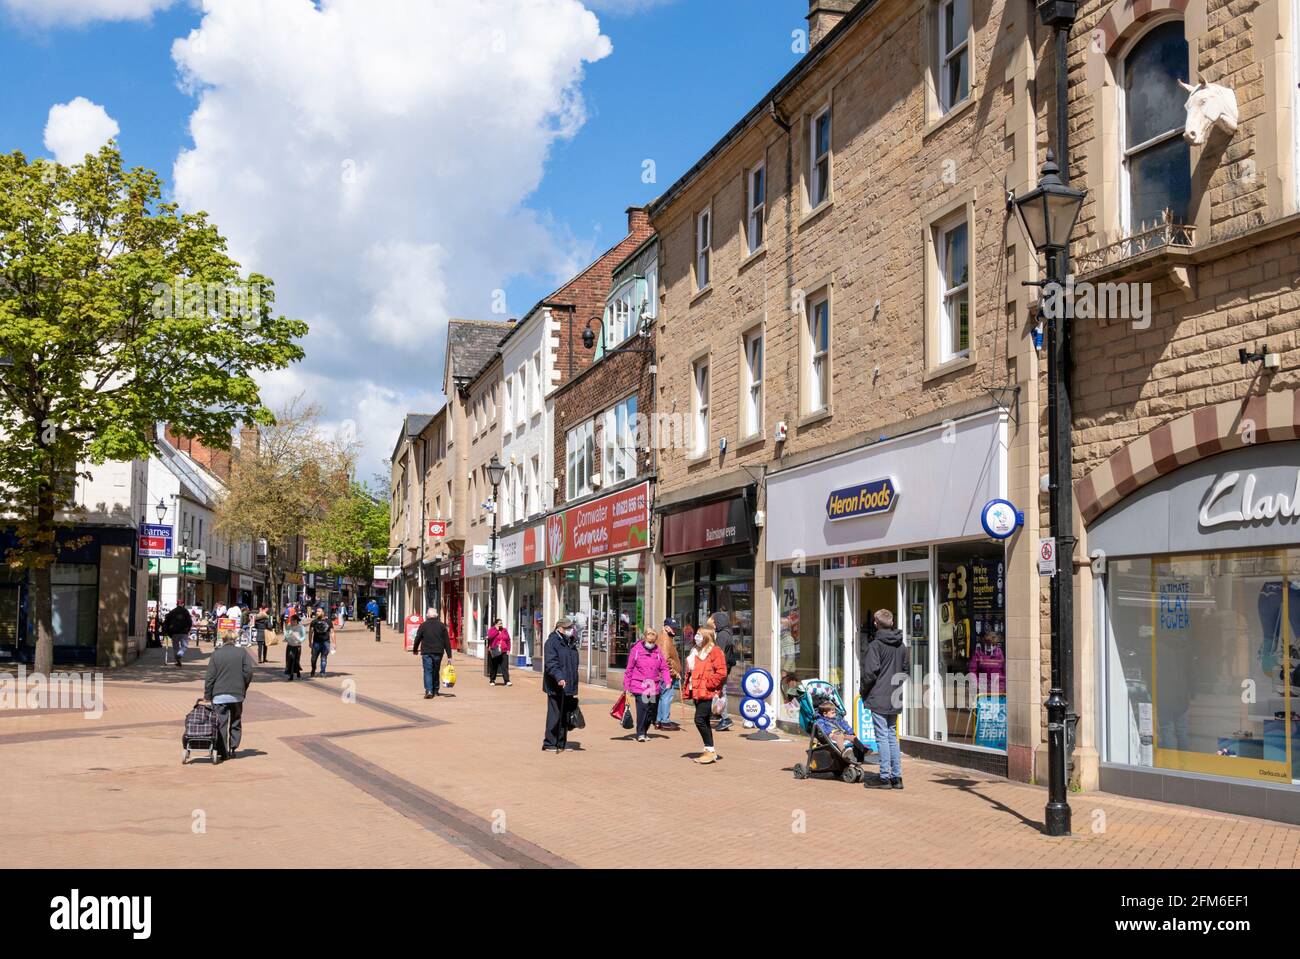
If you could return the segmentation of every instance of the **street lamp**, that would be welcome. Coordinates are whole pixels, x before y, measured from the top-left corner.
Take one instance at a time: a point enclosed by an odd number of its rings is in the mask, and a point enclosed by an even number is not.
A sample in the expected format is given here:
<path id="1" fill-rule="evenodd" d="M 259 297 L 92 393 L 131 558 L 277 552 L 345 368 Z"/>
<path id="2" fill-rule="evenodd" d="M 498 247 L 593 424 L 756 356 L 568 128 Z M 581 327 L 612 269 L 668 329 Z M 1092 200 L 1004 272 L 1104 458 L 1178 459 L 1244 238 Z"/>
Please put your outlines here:
<path id="1" fill-rule="evenodd" d="M 161 497 L 156 507 L 156 511 L 159 525 L 163 522 L 167 511 L 167 507 L 165 502 Z"/>
<path id="2" fill-rule="evenodd" d="M 495 452 L 487 467 L 488 476 L 493 492 L 493 522 L 491 538 L 489 615 L 484 634 L 495 624 L 496 616 L 497 584 L 497 573 L 498 569 L 497 556 L 498 521 L 498 489 L 506 470 L 505 465 L 501 463 Z M 491 654 L 485 650 L 485 661 Z"/>
<path id="3" fill-rule="evenodd" d="M 1064 379 L 1068 368 L 1068 332 L 1063 298 L 1056 296 L 1047 317 L 1049 436 L 1049 497 L 1051 534 L 1055 540 L 1058 563 L 1064 565 L 1051 580 L 1051 686 L 1047 703 L 1048 723 L 1049 796 L 1045 811 L 1045 834 L 1063 837 L 1071 832 L 1071 813 L 1066 797 L 1066 747 L 1068 702 L 1064 693 L 1063 666 L 1073 647 L 1073 557 L 1076 540 L 1073 534 L 1070 433 L 1072 414 L 1069 392 Z M 1052 151 L 1048 150 L 1037 187 L 1014 201 L 1022 227 L 1036 251 L 1046 257 L 1047 278 L 1041 286 L 1060 285 L 1071 235 L 1086 194 L 1062 184 Z"/>

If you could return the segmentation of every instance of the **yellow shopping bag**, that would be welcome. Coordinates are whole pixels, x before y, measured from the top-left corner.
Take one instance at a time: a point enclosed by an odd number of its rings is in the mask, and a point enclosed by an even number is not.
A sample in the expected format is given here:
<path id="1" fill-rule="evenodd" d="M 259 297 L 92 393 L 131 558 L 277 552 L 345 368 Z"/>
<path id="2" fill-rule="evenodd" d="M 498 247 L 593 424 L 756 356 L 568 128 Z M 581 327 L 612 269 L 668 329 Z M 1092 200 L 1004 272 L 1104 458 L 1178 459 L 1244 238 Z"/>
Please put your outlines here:
<path id="1" fill-rule="evenodd" d="M 456 680 L 456 674 L 454 666 L 450 661 L 442 668 L 442 681 L 444 686 L 449 687 L 454 687 Z"/>

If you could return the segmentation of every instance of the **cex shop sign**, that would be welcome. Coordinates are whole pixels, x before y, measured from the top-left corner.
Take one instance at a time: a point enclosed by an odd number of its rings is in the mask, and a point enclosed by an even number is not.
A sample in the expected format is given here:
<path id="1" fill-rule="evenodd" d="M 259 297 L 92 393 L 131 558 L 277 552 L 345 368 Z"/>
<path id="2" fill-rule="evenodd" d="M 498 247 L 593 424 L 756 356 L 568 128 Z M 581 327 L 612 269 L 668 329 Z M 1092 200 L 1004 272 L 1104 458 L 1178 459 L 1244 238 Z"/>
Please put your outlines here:
<path id="1" fill-rule="evenodd" d="M 440 520 L 433 520 L 428 522 L 427 527 L 427 535 L 432 538 L 444 538 L 447 530 L 447 525 L 446 521 Z"/>

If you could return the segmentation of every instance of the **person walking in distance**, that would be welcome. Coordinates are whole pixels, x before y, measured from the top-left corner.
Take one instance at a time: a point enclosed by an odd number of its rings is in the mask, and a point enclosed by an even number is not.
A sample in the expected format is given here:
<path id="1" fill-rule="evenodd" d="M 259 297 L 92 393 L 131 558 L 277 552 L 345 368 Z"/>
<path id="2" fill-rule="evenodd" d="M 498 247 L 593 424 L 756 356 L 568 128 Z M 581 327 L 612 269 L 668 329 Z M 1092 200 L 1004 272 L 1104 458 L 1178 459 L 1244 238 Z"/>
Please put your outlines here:
<path id="1" fill-rule="evenodd" d="M 509 674 L 509 658 L 512 645 L 511 638 L 501 619 L 497 619 L 487 634 L 490 677 L 489 682 L 495 687 L 498 670 L 501 672 L 506 686 L 512 686 Z"/>
<path id="2" fill-rule="evenodd" d="M 682 667 L 681 658 L 676 646 L 677 621 L 671 617 L 664 620 L 664 624 L 657 637 L 657 643 L 668 665 L 671 682 L 659 697 L 655 728 L 661 731 L 676 731 L 681 727 L 671 720 L 671 707 L 676 690 L 681 686 Z"/>
<path id="3" fill-rule="evenodd" d="M 865 657 L 859 690 L 863 705 L 871 711 L 880 760 L 879 777 L 868 776 L 864 781 L 864 788 L 902 789 L 901 758 L 895 723 L 902 704 L 902 684 L 906 681 L 909 664 L 909 651 L 904 644 L 901 632 L 894 628 L 894 615 L 889 609 L 879 609 L 874 616 L 876 630 Z"/>
<path id="4" fill-rule="evenodd" d="M 176 667 L 181 667 L 183 658 L 186 651 L 190 631 L 193 625 L 192 618 L 188 610 L 182 605 L 177 605 L 167 613 L 163 621 L 161 630 L 163 635 L 170 636 L 172 641 L 174 657 Z"/>
<path id="5" fill-rule="evenodd" d="M 267 641 L 266 634 L 271 625 L 271 619 L 268 607 L 262 606 L 252 618 L 252 625 L 254 632 L 254 636 L 258 651 L 258 664 L 267 663 Z"/>
<path id="6" fill-rule="evenodd" d="M 646 630 L 641 641 L 633 644 L 630 651 L 624 675 L 624 691 L 635 698 L 636 710 L 636 741 L 647 742 L 647 732 L 651 723 L 657 715 L 659 698 L 663 690 L 671 688 L 672 679 L 667 661 L 658 643 L 657 634 L 652 630 Z"/>
<path id="7" fill-rule="evenodd" d="M 285 648 L 285 673 L 290 681 L 301 676 L 301 658 L 302 646 L 306 639 L 306 627 L 300 623 L 296 610 L 290 613 L 284 628 Z"/>
<path id="8" fill-rule="evenodd" d="M 311 621 L 309 630 L 311 639 L 311 677 L 316 677 L 319 661 L 319 673 L 321 677 L 325 677 L 328 658 L 330 653 L 333 629 L 323 610 L 317 609 Z"/>
<path id="9" fill-rule="evenodd" d="M 547 696 L 547 716 L 543 750 L 552 749 L 563 753 L 567 748 L 567 717 L 571 707 L 571 700 L 578 695 L 578 656 L 575 627 L 569 618 L 561 618 L 544 644 L 543 689 Z"/>
<path id="10" fill-rule="evenodd" d="M 218 755 L 222 760 L 234 757 L 242 739 L 242 709 L 254 672 L 253 663 L 243 648 L 234 643 L 226 643 L 216 647 L 209 660 L 204 685 L 204 699 L 213 705 L 216 714 L 218 734 L 217 739 Z"/>
<path id="11" fill-rule="evenodd" d="M 695 761 L 700 764 L 711 764 L 719 759 L 715 749 L 711 722 L 714 700 L 725 685 L 727 672 L 724 653 L 715 643 L 716 634 L 712 628 L 704 627 L 695 632 L 694 648 L 687 657 L 686 678 L 683 688 L 683 697 L 695 702 L 695 725 L 701 736 L 705 750 Z"/>
<path id="12" fill-rule="evenodd" d="M 435 608 L 431 607 L 426 611 L 426 618 L 418 628 L 414 638 L 413 653 L 422 658 L 425 699 L 430 699 L 439 695 L 442 658 L 446 656 L 449 663 L 452 659 L 452 650 L 449 633 L 446 627 L 441 621 Z"/>

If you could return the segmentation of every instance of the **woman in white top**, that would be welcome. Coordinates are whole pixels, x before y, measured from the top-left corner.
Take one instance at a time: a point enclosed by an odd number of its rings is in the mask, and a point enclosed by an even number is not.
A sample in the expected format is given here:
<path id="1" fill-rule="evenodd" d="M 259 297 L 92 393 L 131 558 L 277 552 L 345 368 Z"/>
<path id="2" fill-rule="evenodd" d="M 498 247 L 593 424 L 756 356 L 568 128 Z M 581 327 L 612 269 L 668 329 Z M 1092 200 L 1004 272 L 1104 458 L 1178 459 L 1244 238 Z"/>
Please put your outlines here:
<path id="1" fill-rule="evenodd" d="M 301 649 L 306 637 L 306 627 L 301 624 L 297 615 L 293 613 L 289 617 L 284 629 L 284 636 L 286 645 L 285 666 L 285 673 L 290 681 L 301 674 Z"/>

